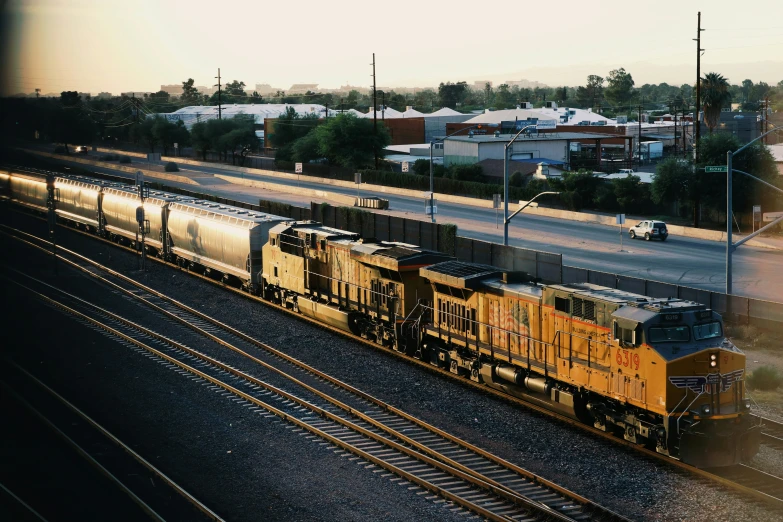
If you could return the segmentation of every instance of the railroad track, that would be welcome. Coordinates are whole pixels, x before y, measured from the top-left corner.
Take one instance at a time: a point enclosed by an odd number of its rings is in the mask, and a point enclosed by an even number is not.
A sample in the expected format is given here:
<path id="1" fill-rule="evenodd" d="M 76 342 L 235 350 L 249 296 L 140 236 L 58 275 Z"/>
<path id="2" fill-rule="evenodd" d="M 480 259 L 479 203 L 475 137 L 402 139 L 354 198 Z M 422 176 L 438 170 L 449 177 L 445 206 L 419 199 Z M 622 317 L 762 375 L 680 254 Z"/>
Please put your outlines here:
<path id="1" fill-rule="evenodd" d="M 773 475 L 744 464 L 721 468 L 713 469 L 712 472 L 720 477 L 753 489 L 769 497 L 772 502 L 783 502 L 783 478 Z"/>
<path id="2" fill-rule="evenodd" d="M 232 394 L 244 405 L 267 416 L 276 416 L 427 490 L 489 520 L 626 520 L 625 518 L 490 454 L 428 425 L 311 368 L 300 366 L 298 376 L 290 375 L 246 352 L 246 357 L 265 369 L 285 378 L 299 387 L 296 393 L 285 390 L 104 309 L 41 281 L 29 278 L 35 289 L 15 283 L 51 305 L 135 348 L 145 351 L 181 373 L 188 372 L 194 380 L 205 381 L 216 390 Z M 180 310 L 178 321 L 212 340 L 218 336 L 191 322 L 197 318 L 184 316 L 193 312 Z M 228 341 L 221 337 L 221 345 L 228 347 Z M 236 335 L 228 329 L 224 335 Z M 234 340 L 243 341 L 242 334 Z M 58 299 L 46 294 L 58 294 Z M 139 294 L 138 299 L 150 298 Z M 290 366 L 290 357 L 284 363 Z"/>
<path id="3" fill-rule="evenodd" d="M 3 365 L 0 389 L 37 419 L 126 495 L 152 520 L 162 522 L 167 519 L 224 521 L 219 516 L 114 435 L 52 389 L 14 362 L 6 360 Z M 3 486 L 3 490 L 36 519 L 46 521 L 32 506 Z"/>
<path id="4" fill-rule="evenodd" d="M 754 487 L 755 482 L 749 480 L 746 486 L 739 474 L 731 474 L 724 477 L 712 470 L 699 469 L 662 455 L 581 423 L 537 403 L 533 399 L 529 400 L 513 397 L 466 379 L 459 379 L 460 383 L 510 402 L 538 412 L 572 426 L 608 440 L 620 445 L 632 448 L 645 456 L 673 467 L 684 473 L 691 474 L 718 484 L 727 490 L 733 490 L 766 503 L 773 508 L 783 510 L 783 499 L 766 493 Z M 220 286 L 245 298 L 276 309 L 319 327 L 333 332 L 373 348 L 382 350 L 386 353 L 399 357 L 410 364 L 416 364 L 432 372 L 451 379 L 457 379 L 447 370 L 443 370 L 423 361 L 411 358 L 379 346 L 373 342 L 302 316 L 285 308 L 221 283 L 210 277 L 183 269 L 161 259 L 151 258 L 158 262 L 186 272 L 190 275 Z M 137 253 L 134 249 L 121 246 L 109 241 L 78 230 L 68 229 L 93 239 L 111 244 L 130 252 Z M 22 231 L 16 231 L 27 237 L 46 245 L 51 244 L 47 241 Z M 83 256 L 72 253 L 93 266 L 101 265 Z M 140 289 L 144 286 L 129 278 L 125 278 L 131 284 Z M 34 246 L 49 253 L 49 247 Z M 0 224 L 1 228 L 11 231 L 10 227 Z M 17 240 L 29 243 L 26 239 L 16 237 Z M 61 252 L 68 252 L 64 248 Z"/>
<path id="5" fill-rule="evenodd" d="M 761 443 L 772 447 L 777 450 L 783 450 L 783 423 L 764 417 L 758 417 L 761 422 L 763 423 L 761 433 Z"/>
<path id="6" fill-rule="evenodd" d="M 222 363 L 213 358 L 167 339 L 95 306 L 31 278 L 37 286 L 66 295 L 68 306 L 86 316 L 90 310 L 142 334 L 126 334 L 137 340 L 148 337 L 188 358 L 195 357 L 231 375 L 230 386 L 268 404 L 269 400 L 256 394 L 259 386 L 265 395 L 274 394 L 295 410 L 306 410 L 306 416 L 297 415 L 303 411 L 271 410 L 241 394 L 241 398 L 287 420 L 295 416 L 297 425 L 322 436 L 326 432 L 328 441 L 365 458 L 480 515 L 491 518 L 494 513 L 516 519 L 536 513 L 561 520 L 625 520 L 625 518 L 565 489 L 419 420 L 383 402 L 308 366 L 234 329 L 147 288 L 140 289 L 119 274 L 114 274 L 114 282 L 78 266 L 129 298 L 140 301 L 165 317 L 241 355 L 257 365 L 305 390 L 295 395 Z M 261 349 L 273 359 L 271 363 L 260 359 L 251 352 Z M 374 460 L 391 450 L 391 458 Z M 296 376 L 281 370 L 279 366 L 287 366 Z M 212 385 L 228 388 L 211 380 Z M 391 460 L 395 466 L 383 465 Z"/>

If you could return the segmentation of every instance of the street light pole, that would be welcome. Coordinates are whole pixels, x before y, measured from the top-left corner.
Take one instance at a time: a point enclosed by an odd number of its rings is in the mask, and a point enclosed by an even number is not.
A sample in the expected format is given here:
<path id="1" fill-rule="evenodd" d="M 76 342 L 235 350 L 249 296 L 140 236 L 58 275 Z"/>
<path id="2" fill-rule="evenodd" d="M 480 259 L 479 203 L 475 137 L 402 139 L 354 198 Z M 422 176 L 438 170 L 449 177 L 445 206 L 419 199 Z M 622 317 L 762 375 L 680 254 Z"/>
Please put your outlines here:
<path id="1" fill-rule="evenodd" d="M 732 187 L 733 161 L 733 156 L 743 151 L 749 147 L 755 142 L 774 132 L 780 132 L 781 129 L 776 128 L 766 132 L 744 145 L 734 152 L 730 151 L 727 152 L 727 180 L 726 184 L 727 188 L 727 221 L 726 264 L 726 294 L 730 295 L 732 291 L 732 251 L 752 237 L 759 234 L 770 226 L 776 224 L 780 219 L 776 220 L 740 241 L 736 245 L 732 243 L 732 222 L 733 210 Z M 769 185 L 764 181 L 744 172 L 738 171 L 751 177 L 765 184 Z M 774 189 L 780 191 L 778 188 L 770 185 Z"/>
<path id="2" fill-rule="evenodd" d="M 430 177 L 430 198 L 431 222 L 435 224 L 434 203 L 434 180 L 433 157 L 433 153 L 434 141 L 430 141 L 430 157 L 429 161 Z"/>
<path id="3" fill-rule="evenodd" d="M 732 216 L 733 212 L 732 201 L 732 171 L 733 151 L 727 151 L 727 179 L 726 183 L 727 191 L 727 233 L 726 256 L 726 294 L 730 295 L 732 291 L 732 252 L 733 248 L 732 239 Z"/>
<path id="4" fill-rule="evenodd" d="M 519 137 L 519 135 L 527 129 L 532 127 L 536 127 L 536 124 L 525 126 L 513 136 L 513 137 L 504 147 L 504 245 L 508 246 L 508 225 L 509 221 L 508 206 L 509 180 L 508 164 L 509 162 L 509 150 L 514 141 Z"/>

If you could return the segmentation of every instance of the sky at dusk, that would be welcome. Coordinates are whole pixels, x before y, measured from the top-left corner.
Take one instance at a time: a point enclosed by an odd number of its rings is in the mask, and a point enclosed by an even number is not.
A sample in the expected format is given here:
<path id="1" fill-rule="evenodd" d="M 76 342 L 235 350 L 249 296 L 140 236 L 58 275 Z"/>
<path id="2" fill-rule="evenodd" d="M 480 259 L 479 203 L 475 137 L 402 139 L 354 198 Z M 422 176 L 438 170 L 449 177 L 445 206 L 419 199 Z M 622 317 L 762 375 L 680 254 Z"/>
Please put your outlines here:
<path id="1" fill-rule="evenodd" d="M 285 89 L 295 83 L 318 83 L 323 89 L 347 85 L 370 86 L 372 52 L 376 53 L 378 86 L 427 87 L 446 81 L 509 80 L 533 79 L 550 85 L 582 85 L 587 74 L 606 75 L 611 68 L 626 67 L 639 86 L 645 83 L 693 83 L 695 78 L 695 41 L 697 11 L 702 11 L 703 72 L 716 71 L 738 84 L 745 78 L 775 84 L 783 79 L 783 0 L 757 0 L 746 4 L 721 0 L 598 1 L 590 2 L 564 0 L 555 3 L 450 1 L 438 2 L 399 0 L 376 9 L 372 2 L 347 0 L 332 2 L 303 0 L 298 2 L 138 0 L 0 0 L 3 12 L 0 40 L 5 54 L 2 60 L 3 93 L 74 90 L 85 92 L 157 91 L 162 84 L 175 84 L 194 77 L 196 85 L 212 85 L 219 66 L 225 81 L 242 80 L 252 89 L 257 82 Z"/>

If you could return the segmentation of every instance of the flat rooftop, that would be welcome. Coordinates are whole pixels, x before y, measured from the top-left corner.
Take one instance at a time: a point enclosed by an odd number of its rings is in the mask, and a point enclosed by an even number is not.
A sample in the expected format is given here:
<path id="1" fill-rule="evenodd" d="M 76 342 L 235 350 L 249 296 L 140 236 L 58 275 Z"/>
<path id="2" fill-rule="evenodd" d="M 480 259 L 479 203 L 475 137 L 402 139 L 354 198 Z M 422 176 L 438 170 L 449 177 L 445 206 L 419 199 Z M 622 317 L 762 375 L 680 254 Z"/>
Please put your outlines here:
<path id="1" fill-rule="evenodd" d="M 529 134 L 522 134 L 515 142 L 546 141 L 570 140 L 583 139 L 603 139 L 623 137 L 616 135 L 592 133 L 564 132 L 547 132 L 549 133 Z M 494 142 L 507 143 L 512 139 L 514 135 L 504 134 L 497 137 L 490 135 L 474 135 L 472 138 L 468 136 L 456 136 L 447 138 L 443 141 L 475 142 L 482 143 Z"/>

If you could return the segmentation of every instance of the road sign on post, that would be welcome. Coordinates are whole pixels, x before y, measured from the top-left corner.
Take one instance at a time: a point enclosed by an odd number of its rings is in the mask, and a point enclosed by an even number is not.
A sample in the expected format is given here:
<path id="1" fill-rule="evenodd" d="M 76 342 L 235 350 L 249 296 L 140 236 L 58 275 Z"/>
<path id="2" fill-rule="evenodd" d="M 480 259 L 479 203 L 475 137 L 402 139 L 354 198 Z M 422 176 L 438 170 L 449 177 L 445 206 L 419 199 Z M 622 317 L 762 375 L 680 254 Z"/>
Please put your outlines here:
<path id="1" fill-rule="evenodd" d="M 706 166 L 705 168 L 705 172 L 708 173 L 727 173 L 728 171 L 726 164 L 721 166 Z"/>
<path id="2" fill-rule="evenodd" d="M 402 162 L 402 172 L 405 173 L 409 172 L 409 162 L 405 161 L 406 162 Z"/>
<path id="3" fill-rule="evenodd" d="M 296 163 L 295 164 L 295 173 L 300 174 L 302 173 L 302 163 L 298 162 Z"/>
<path id="4" fill-rule="evenodd" d="M 437 214 L 437 204 L 436 200 L 434 200 L 431 194 L 424 199 L 425 204 L 425 215 L 433 215 Z"/>
<path id="5" fill-rule="evenodd" d="M 620 252 L 623 252 L 623 232 L 622 225 L 625 224 L 625 214 L 617 214 L 616 217 L 616 223 L 617 223 L 619 227 L 620 245 Z"/>
<path id="6" fill-rule="evenodd" d="M 753 217 L 752 232 L 755 232 L 755 229 L 756 223 L 760 223 L 762 220 L 761 206 L 759 205 L 754 205 L 753 208 Z"/>

